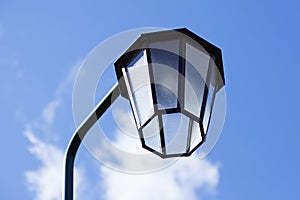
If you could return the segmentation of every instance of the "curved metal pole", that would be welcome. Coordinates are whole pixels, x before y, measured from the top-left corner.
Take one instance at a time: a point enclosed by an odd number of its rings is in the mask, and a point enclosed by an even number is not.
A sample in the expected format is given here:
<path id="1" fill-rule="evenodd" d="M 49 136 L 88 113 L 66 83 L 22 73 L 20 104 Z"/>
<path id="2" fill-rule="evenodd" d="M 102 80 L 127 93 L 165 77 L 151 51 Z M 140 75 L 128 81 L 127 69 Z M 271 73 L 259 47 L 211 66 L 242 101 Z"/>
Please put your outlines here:
<path id="1" fill-rule="evenodd" d="M 118 85 L 117 83 L 111 90 L 100 102 L 84 121 L 81 124 L 77 129 L 74 134 L 67 148 L 65 156 L 65 185 L 64 192 L 63 197 L 64 195 L 64 200 L 73 200 L 73 178 L 74 172 L 73 170 L 75 158 L 77 151 L 83 139 L 86 134 L 90 129 L 111 105 L 116 99 L 120 94 L 120 93 Z"/>

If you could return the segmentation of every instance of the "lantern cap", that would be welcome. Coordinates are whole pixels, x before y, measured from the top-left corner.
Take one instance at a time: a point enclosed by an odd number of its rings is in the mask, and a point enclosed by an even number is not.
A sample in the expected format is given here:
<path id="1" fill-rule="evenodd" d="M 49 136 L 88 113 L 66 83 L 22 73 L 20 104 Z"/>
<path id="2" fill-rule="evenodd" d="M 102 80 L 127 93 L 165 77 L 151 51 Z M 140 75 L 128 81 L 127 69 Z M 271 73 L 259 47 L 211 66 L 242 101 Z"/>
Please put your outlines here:
<path id="1" fill-rule="evenodd" d="M 184 39 L 186 43 L 195 44 L 193 45 L 200 46 L 209 54 L 214 57 L 215 64 L 218 70 L 219 77 L 217 85 L 217 91 L 222 88 L 225 84 L 225 80 L 224 73 L 221 49 L 214 45 L 192 32 L 186 28 L 180 28 L 178 29 L 166 30 L 162 31 L 146 33 L 140 35 L 134 43 L 126 50 L 124 54 L 119 57 L 114 64 L 117 77 L 119 82 L 119 86 L 122 96 L 128 99 L 128 93 L 125 82 L 123 77 L 122 68 L 126 67 L 130 63 L 131 63 L 136 56 L 144 49 L 149 48 L 149 44 L 159 42 Z"/>

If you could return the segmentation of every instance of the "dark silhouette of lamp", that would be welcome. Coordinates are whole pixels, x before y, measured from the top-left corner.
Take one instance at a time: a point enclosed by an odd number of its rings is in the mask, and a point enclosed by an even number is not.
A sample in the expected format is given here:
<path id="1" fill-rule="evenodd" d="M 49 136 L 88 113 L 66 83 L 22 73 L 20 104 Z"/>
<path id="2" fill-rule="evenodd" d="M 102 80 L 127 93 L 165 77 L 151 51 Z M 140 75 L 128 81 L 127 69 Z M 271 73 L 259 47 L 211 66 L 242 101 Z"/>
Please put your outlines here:
<path id="1" fill-rule="evenodd" d="M 163 158 L 179 156 L 190 156 L 205 140 L 209 126 L 215 98 L 217 92 L 223 87 L 225 83 L 221 52 L 220 49 L 193 33 L 187 29 L 178 29 L 142 34 L 115 63 L 115 68 L 118 80 L 118 82 L 107 95 L 95 108 L 76 130 L 68 146 L 65 157 L 65 190 L 64 196 L 65 200 L 73 200 L 73 171 L 75 156 L 83 138 L 90 129 L 118 97 L 121 95 L 129 100 L 131 105 L 142 146 L 146 149 L 158 155 Z"/>

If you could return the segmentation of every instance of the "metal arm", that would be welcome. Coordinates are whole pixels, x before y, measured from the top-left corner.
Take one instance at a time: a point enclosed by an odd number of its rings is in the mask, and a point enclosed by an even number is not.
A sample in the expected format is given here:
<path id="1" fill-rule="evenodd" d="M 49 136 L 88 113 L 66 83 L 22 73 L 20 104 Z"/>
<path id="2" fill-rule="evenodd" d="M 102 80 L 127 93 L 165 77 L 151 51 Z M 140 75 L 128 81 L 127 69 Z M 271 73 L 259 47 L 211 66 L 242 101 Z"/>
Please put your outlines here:
<path id="1" fill-rule="evenodd" d="M 116 84 L 107 95 L 100 102 L 84 121 L 81 124 L 77 129 L 74 134 L 67 148 L 65 156 L 65 185 L 64 192 L 63 197 L 64 195 L 64 200 L 73 200 L 73 186 L 74 188 L 73 179 L 74 172 L 73 170 L 74 166 L 74 162 L 77 151 L 83 139 L 86 134 L 90 129 L 104 113 L 119 96 L 120 94 L 119 88 L 118 84 Z"/>

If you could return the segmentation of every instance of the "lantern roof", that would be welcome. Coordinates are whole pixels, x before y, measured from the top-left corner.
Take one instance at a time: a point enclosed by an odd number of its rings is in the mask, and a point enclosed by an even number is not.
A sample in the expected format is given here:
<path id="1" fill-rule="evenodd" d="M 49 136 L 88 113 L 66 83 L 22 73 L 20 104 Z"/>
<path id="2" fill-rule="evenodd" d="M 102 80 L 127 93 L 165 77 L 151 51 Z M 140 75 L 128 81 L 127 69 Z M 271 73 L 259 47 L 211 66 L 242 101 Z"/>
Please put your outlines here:
<path id="1" fill-rule="evenodd" d="M 218 70 L 219 78 L 217 87 L 217 91 L 222 88 L 225 84 L 225 80 L 224 73 L 221 49 L 202 38 L 186 28 L 181 28 L 177 29 L 167 30 L 157 32 L 153 32 L 141 34 L 137 39 L 114 64 L 117 77 L 120 84 L 119 85 L 121 91 L 121 95 L 126 98 L 128 98 L 128 94 L 127 89 L 125 85 L 123 77 L 122 68 L 127 66 L 140 52 L 140 51 L 144 49 L 149 48 L 149 44 L 154 43 L 172 40 L 178 40 L 183 39 L 183 42 L 192 44 L 199 47 L 204 49 L 210 56 L 214 57 L 214 61 L 216 66 Z"/>

